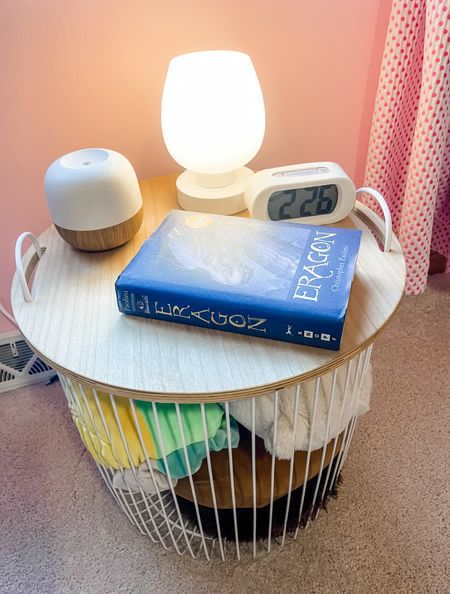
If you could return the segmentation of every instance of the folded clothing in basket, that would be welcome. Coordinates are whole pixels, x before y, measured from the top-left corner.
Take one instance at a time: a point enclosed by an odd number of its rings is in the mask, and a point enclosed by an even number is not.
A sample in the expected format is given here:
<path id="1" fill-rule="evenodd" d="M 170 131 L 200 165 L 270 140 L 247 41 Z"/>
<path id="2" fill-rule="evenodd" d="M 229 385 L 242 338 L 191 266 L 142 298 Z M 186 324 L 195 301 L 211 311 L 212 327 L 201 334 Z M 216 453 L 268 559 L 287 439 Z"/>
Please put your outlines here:
<path id="1" fill-rule="evenodd" d="M 150 468 L 146 461 L 137 468 L 127 468 L 114 471 L 113 480 L 113 486 L 122 489 L 128 489 L 134 492 L 138 492 L 142 489 L 146 493 L 151 494 L 170 489 L 170 483 L 166 471 L 164 459 L 153 460 L 149 459 Z M 187 459 L 183 449 L 177 450 L 166 456 L 166 461 L 174 488 L 177 484 L 178 479 L 193 475 L 199 470 L 206 455 L 206 446 L 204 441 L 190 444 L 186 449 Z M 221 425 L 213 437 L 209 438 L 208 445 L 210 452 L 217 452 L 228 447 L 225 417 L 223 417 Z M 236 448 L 239 443 L 239 431 L 235 420 L 230 417 L 230 425 L 231 447 Z"/>
<path id="2" fill-rule="evenodd" d="M 335 387 L 332 399 L 333 372 L 320 377 L 318 386 L 317 401 L 314 414 L 314 407 L 316 387 L 316 380 L 304 382 L 299 385 L 299 391 L 296 427 L 294 439 L 294 416 L 296 387 L 281 389 L 278 394 L 278 407 L 274 410 L 275 393 L 255 397 L 255 434 L 263 439 L 267 452 L 275 452 L 276 457 L 282 459 L 290 459 L 295 451 L 321 448 L 343 431 L 353 416 L 358 416 L 368 411 L 372 386 L 371 366 L 369 365 L 363 379 L 357 369 L 349 370 L 348 377 L 344 366 L 335 371 Z M 251 399 L 230 401 L 229 406 L 230 412 L 237 421 L 251 431 L 252 423 Z M 275 416 L 277 420 L 276 440 L 274 440 L 274 420 Z"/>
<path id="3" fill-rule="evenodd" d="M 206 455 L 206 448 L 202 414 L 200 404 L 179 404 L 180 417 L 183 432 L 181 432 L 175 403 L 158 403 L 154 405 L 150 402 L 135 400 L 133 409 L 128 398 L 118 397 L 73 384 L 76 402 L 71 407 L 72 416 L 82 439 L 95 461 L 121 473 L 125 469 L 137 468 L 145 463 L 141 473 L 147 468 L 148 472 L 147 458 L 153 469 L 166 475 L 168 470 L 172 479 L 181 478 L 197 471 Z M 204 405 L 208 446 L 211 451 L 217 451 L 228 446 L 225 415 L 223 407 L 218 404 L 213 403 Z M 231 420 L 231 445 L 236 448 L 240 440 L 236 422 Z M 132 476 L 128 473 L 122 475 L 123 483 L 127 483 L 127 478 Z M 187 451 L 187 461 L 184 450 L 184 445 Z"/>
<path id="4" fill-rule="evenodd" d="M 126 468 L 113 471 L 113 484 L 114 488 L 139 493 L 141 490 L 146 493 L 152 495 L 156 493 L 165 491 L 170 489 L 170 483 L 168 477 L 154 467 L 153 460 L 149 460 L 150 466 L 146 462 L 135 468 Z M 178 480 L 173 478 L 171 482 L 173 487 L 177 486 Z"/>

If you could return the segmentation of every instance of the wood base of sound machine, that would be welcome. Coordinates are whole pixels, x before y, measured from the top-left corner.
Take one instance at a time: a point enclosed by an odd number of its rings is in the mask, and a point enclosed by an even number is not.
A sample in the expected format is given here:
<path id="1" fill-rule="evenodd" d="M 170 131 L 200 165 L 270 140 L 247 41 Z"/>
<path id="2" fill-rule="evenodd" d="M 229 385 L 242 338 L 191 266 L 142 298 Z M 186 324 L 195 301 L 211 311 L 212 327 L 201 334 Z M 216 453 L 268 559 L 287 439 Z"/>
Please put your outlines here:
<path id="1" fill-rule="evenodd" d="M 65 229 L 55 224 L 55 227 L 61 237 L 68 243 L 75 248 L 85 251 L 105 251 L 123 245 L 133 238 L 141 226 L 143 219 L 143 207 L 142 207 L 134 216 L 120 224 L 101 229 L 82 231 Z"/>

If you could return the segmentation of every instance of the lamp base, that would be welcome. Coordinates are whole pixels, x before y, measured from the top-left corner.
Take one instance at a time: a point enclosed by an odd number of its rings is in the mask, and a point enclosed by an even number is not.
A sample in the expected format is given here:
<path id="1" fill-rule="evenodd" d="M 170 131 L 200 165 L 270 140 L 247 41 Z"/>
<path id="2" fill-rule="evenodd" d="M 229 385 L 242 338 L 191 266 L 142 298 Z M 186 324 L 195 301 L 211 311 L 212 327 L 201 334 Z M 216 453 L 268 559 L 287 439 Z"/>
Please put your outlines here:
<path id="1" fill-rule="evenodd" d="M 215 214 L 231 215 L 242 211 L 246 209 L 244 198 L 244 191 L 250 179 L 255 173 L 247 167 L 242 167 L 236 171 L 236 177 L 234 182 L 228 185 L 221 187 L 206 187 L 199 185 L 196 173 L 189 171 L 184 171 L 176 180 L 178 204 L 185 210 Z"/>

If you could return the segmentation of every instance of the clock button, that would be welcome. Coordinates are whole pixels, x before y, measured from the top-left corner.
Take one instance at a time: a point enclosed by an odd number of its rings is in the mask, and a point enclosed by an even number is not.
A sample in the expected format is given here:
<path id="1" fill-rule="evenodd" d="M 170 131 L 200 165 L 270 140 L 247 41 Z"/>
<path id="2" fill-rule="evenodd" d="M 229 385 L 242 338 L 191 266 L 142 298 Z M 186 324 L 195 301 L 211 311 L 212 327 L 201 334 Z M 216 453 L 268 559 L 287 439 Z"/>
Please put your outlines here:
<path id="1" fill-rule="evenodd" d="M 272 174 L 275 177 L 289 177 L 300 176 L 315 175 L 327 173 L 330 171 L 328 167 L 322 166 L 314 168 L 308 168 L 292 170 L 279 171 Z"/>

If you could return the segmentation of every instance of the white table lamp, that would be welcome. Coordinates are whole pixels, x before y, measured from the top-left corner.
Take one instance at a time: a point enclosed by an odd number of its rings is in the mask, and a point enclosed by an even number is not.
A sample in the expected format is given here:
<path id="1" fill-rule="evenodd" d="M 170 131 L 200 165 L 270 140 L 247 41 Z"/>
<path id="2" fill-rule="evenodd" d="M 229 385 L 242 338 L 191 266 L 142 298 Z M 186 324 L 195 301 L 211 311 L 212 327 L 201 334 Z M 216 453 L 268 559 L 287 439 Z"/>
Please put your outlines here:
<path id="1" fill-rule="evenodd" d="M 176 162 L 187 169 L 177 179 L 178 204 L 186 210 L 223 214 L 232 214 L 245 209 L 244 190 L 253 172 L 244 165 L 254 157 L 261 146 L 265 130 L 265 114 L 263 97 L 257 76 L 249 56 L 243 53 L 234 51 L 203 51 L 178 56 L 171 60 L 164 85 L 161 114 L 162 132 L 167 149 Z"/>

